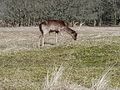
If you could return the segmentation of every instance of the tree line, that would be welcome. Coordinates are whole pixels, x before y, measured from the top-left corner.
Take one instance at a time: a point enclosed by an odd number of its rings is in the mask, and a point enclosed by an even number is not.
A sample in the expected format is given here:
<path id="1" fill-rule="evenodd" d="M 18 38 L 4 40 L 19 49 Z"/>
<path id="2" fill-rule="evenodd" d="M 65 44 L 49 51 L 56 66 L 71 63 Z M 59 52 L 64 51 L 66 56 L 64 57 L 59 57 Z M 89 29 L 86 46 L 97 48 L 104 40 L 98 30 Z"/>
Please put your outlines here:
<path id="1" fill-rule="evenodd" d="M 0 0 L 0 23 L 2 24 L 14 26 L 33 26 L 38 25 L 38 23 L 44 20 L 53 19 L 64 20 L 67 22 L 77 21 L 78 22 L 85 22 L 86 25 L 95 26 L 99 26 L 108 25 L 106 26 L 115 25 L 119 25 L 120 21 L 120 0 Z"/>

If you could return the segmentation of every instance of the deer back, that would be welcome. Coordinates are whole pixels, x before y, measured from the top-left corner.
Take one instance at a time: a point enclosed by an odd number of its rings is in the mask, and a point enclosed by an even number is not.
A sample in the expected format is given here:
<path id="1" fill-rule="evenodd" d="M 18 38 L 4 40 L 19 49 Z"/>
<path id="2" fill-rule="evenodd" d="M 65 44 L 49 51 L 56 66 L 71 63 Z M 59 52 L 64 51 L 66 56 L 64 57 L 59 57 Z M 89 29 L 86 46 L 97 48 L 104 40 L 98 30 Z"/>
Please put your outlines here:
<path id="1" fill-rule="evenodd" d="M 39 26 L 41 30 L 40 31 L 45 34 L 49 32 L 58 32 L 65 27 L 66 27 L 66 23 L 65 25 L 64 21 L 60 20 L 49 20 L 42 22 Z"/>

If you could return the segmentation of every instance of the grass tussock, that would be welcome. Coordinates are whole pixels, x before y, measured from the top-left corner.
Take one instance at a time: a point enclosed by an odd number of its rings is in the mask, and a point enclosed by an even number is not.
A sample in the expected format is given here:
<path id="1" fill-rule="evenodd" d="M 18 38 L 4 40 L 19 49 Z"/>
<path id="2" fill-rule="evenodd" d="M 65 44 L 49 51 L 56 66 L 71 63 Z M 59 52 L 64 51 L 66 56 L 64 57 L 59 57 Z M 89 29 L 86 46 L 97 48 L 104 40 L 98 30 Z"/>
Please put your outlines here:
<path id="1" fill-rule="evenodd" d="M 105 71 L 101 77 L 97 79 L 95 80 L 97 81 L 93 81 L 93 83 L 91 87 L 89 88 L 87 88 L 83 86 L 73 83 L 69 83 L 69 81 L 67 81 L 64 79 L 62 77 L 64 71 L 64 67 L 61 66 L 60 68 L 54 70 L 54 71 L 51 75 L 51 77 L 47 72 L 47 75 L 45 79 L 45 81 L 43 85 L 43 89 L 41 90 L 118 90 L 119 88 L 114 89 L 110 88 L 110 86 L 108 84 L 110 77 L 110 70 L 113 68 L 114 64 L 113 66 L 109 68 L 106 70 Z"/>
<path id="2" fill-rule="evenodd" d="M 43 85 L 43 90 L 81 90 L 79 89 L 84 90 L 89 90 L 86 88 L 81 86 L 74 83 L 70 83 L 69 81 L 65 80 L 62 78 L 64 70 L 64 67 L 61 66 L 60 68 L 55 68 L 54 73 L 53 71 L 51 75 L 50 76 L 47 72 L 47 78 L 46 76 L 45 81 Z"/>

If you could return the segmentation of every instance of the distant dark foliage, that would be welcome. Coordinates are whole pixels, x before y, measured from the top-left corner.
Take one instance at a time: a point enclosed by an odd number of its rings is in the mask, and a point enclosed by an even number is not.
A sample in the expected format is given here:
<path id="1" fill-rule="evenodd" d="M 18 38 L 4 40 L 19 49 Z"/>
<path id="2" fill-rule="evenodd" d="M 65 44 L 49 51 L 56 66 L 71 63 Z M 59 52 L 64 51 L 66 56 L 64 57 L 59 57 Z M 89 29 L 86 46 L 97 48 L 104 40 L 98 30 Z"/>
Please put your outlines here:
<path id="1" fill-rule="evenodd" d="M 67 22 L 77 21 L 80 22 L 85 22 L 86 25 L 94 26 L 109 25 L 118 25 L 120 22 L 120 0 L 0 0 L 0 25 L 7 26 L 33 26 L 38 25 L 38 23 L 44 20 L 51 19 L 59 19 L 64 20 Z"/>

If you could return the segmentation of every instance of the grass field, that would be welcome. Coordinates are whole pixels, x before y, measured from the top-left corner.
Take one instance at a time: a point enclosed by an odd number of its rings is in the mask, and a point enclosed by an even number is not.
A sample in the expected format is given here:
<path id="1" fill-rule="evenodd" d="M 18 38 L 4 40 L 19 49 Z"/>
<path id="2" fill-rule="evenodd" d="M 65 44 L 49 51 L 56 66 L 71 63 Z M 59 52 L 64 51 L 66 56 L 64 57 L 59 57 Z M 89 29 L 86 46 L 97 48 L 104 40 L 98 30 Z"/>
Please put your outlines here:
<path id="1" fill-rule="evenodd" d="M 47 72 L 49 71 L 49 75 L 53 72 L 54 72 L 53 68 L 62 66 L 66 69 L 63 71 L 63 75 L 62 80 L 66 80 L 70 82 L 71 83 L 76 83 L 77 85 L 81 85 L 89 89 L 92 85 L 92 81 L 94 81 L 100 77 L 106 69 L 115 64 L 113 68 L 110 71 L 110 76 L 108 84 L 110 85 L 108 86 L 114 88 L 118 87 L 119 88 L 115 90 L 119 90 L 120 84 L 120 28 L 118 27 L 90 27 L 72 28 L 77 31 L 78 35 L 78 39 L 77 41 L 73 41 L 70 36 L 65 33 L 63 33 L 64 36 L 59 35 L 59 41 L 58 45 L 51 45 L 51 43 L 54 44 L 54 34 L 48 35 L 46 38 L 46 43 L 47 43 L 44 48 L 38 48 L 38 43 L 39 31 L 37 27 L 22 27 L 18 28 L 0 28 L 0 53 L 1 51 L 0 58 L 0 90 L 42 90 L 42 86 L 45 81 L 45 77 L 47 76 Z M 75 89 L 78 90 L 82 90 L 80 89 Z M 84 90 L 88 90 L 86 89 L 81 89 Z M 58 90 L 60 89 L 55 89 Z M 111 89 L 106 89 L 109 90 Z"/>

